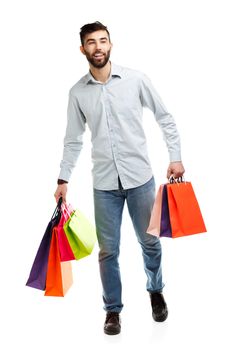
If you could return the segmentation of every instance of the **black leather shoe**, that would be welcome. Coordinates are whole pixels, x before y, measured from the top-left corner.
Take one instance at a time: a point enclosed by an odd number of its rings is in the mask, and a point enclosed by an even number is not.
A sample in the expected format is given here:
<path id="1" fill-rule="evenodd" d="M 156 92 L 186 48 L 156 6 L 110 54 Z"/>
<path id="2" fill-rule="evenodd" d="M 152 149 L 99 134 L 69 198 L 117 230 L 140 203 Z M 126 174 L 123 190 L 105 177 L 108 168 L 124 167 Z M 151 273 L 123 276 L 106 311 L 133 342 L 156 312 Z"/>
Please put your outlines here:
<path id="1" fill-rule="evenodd" d="M 119 313 L 115 312 L 107 312 L 106 317 L 105 323 L 104 326 L 104 333 L 110 335 L 115 335 L 120 333 L 121 329 L 121 327 Z"/>
<path id="2" fill-rule="evenodd" d="M 152 315 L 153 319 L 157 322 L 161 322 L 165 321 L 168 315 L 168 311 L 166 302 L 165 301 L 162 293 L 155 292 L 157 293 L 150 293 L 151 304 L 152 308 Z"/>

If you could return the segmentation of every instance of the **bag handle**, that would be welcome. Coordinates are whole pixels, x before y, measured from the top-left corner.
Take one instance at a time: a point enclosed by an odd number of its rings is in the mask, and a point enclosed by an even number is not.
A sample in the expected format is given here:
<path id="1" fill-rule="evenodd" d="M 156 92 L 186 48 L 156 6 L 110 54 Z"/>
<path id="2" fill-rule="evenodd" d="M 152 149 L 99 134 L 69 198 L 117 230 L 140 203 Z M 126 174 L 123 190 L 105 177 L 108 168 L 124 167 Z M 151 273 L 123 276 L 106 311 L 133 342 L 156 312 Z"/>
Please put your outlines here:
<path id="1" fill-rule="evenodd" d="M 67 205 L 63 203 L 61 207 L 62 211 L 65 211 L 70 219 L 71 219 L 71 215 L 68 210 L 67 207 Z"/>
<path id="2" fill-rule="evenodd" d="M 183 176 L 179 177 L 180 178 L 175 178 L 174 175 L 171 175 L 169 179 L 169 183 L 172 184 L 177 183 L 175 184 L 184 183 L 186 184 L 186 182 Z"/>
<path id="3" fill-rule="evenodd" d="M 61 196 L 58 201 L 57 205 L 51 218 L 51 220 L 55 218 L 58 214 L 60 211 L 61 213 L 61 207 L 63 198 Z"/>

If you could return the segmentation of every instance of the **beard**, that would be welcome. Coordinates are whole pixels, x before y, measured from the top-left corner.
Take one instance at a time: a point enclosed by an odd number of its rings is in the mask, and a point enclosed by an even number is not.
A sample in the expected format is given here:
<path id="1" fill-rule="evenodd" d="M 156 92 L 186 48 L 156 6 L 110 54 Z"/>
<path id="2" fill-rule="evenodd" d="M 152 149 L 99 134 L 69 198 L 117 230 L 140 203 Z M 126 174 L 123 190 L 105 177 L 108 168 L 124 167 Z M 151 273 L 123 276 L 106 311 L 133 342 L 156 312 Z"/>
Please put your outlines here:
<path id="1" fill-rule="evenodd" d="M 102 54 L 104 55 L 100 58 L 96 58 L 94 55 L 97 53 L 101 53 L 101 52 L 98 51 L 91 55 L 85 51 L 85 54 L 88 61 L 93 67 L 98 68 L 103 68 L 107 63 L 109 61 L 110 55 L 111 50 L 108 50 L 106 54 L 102 53 Z"/>

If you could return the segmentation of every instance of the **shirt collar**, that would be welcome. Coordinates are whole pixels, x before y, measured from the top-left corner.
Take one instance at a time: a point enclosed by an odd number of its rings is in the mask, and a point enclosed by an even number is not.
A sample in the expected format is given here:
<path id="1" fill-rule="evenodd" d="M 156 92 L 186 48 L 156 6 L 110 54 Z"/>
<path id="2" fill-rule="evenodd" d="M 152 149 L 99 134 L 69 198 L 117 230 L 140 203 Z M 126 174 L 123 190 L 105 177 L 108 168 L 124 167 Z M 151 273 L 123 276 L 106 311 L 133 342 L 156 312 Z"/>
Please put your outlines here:
<path id="1" fill-rule="evenodd" d="M 110 77 L 117 77 L 122 78 L 122 76 L 121 67 L 113 63 L 111 63 L 111 72 Z M 84 79 L 84 83 L 87 84 L 90 82 L 92 82 L 97 83 L 97 82 L 92 75 L 90 71 L 85 75 Z M 109 77 L 108 81 L 110 79 Z"/>

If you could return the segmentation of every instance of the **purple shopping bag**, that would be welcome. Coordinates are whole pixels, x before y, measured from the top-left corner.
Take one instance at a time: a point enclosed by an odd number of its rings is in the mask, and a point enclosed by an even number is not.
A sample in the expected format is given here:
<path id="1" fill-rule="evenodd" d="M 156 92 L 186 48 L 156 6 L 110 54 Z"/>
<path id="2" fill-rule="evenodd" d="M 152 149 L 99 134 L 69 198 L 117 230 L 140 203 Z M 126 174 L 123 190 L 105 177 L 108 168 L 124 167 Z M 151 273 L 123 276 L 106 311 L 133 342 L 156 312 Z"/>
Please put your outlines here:
<path id="1" fill-rule="evenodd" d="M 172 237 L 172 233 L 170 220 L 169 211 L 168 200 L 167 191 L 167 187 L 166 183 L 163 187 L 162 194 L 162 206 L 161 213 L 160 232 L 160 237 Z"/>
<path id="2" fill-rule="evenodd" d="M 55 226 L 58 225 L 61 215 L 60 206 L 61 208 L 62 199 L 60 199 L 49 223 L 44 234 L 39 247 L 32 266 L 29 277 L 26 283 L 26 287 L 27 286 L 42 290 L 45 290 L 46 284 L 47 267 L 48 263 L 49 252 L 52 235 L 52 231 Z"/>

